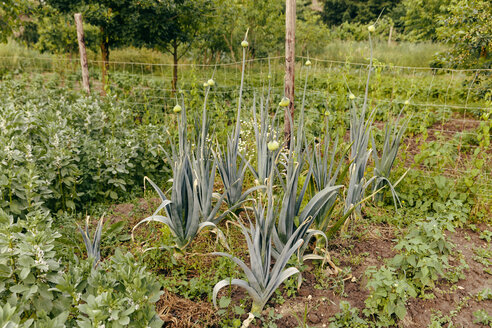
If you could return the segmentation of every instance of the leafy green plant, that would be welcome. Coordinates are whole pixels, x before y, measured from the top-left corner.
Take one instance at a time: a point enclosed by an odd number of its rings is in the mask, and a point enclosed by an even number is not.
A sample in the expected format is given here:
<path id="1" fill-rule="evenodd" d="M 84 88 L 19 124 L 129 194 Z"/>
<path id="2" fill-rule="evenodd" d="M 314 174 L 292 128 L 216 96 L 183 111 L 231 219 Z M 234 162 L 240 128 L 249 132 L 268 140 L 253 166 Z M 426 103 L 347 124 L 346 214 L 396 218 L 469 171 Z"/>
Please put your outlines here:
<path id="1" fill-rule="evenodd" d="M 453 249 L 453 245 L 447 241 L 443 232 L 444 228 L 454 232 L 452 222 L 445 220 L 437 220 L 432 218 L 427 221 L 419 222 L 410 227 L 409 232 L 394 248 L 400 252 L 389 260 L 387 266 L 383 266 L 378 270 L 370 267 L 366 272 L 369 279 L 367 285 L 370 291 L 370 295 L 366 300 L 366 308 L 363 312 L 367 315 L 377 315 L 378 325 L 387 326 L 395 324 L 395 319 L 403 319 L 406 314 L 405 304 L 410 297 L 416 297 L 419 293 L 424 296 L 426 288 L 433 287 L 436 280 L 445 275 L 444 270 L 448 268 L 447 257 Z"/>
<path id="2" fill-rule="evenodd" d="M 75 285 L 81 295 L 79 299 L 83 302 L 78 305 L 79 313 L 77 323 L 79 327 L 96 327 L 102 324 L 112 327 L 123 327 L 131 325 L 130 323 L 152 327 L 162 327 L 162 322 L 155 312 L 155 304 L 161 296 L 160 285 L 144 266 L 139 265 L 130 253 L 125 254 L 117 249 L 113 257 L 101 266 L 101 270 L 91 271 L 90 275 Z M 85 285 L 85 290 L 81 288 Z"/>
<path id="3" fill-rule="evenodd" d="M 403 319 L 407 312 L 405 305 L 409 297 L 416 297 L 417 293 L 412 284 L 409 284 L 405 278 L 401 279 L 397 277 L 395 269 L 384 266 L 377 270 L 373 267 L 368 269 L 366 273 L 369 279 L 367 285 L 370 292 L 369 297 L 365 300 L 366 308 L 362 311 L 366 315 L 377 315 L 378 322 L 383 326 L 387 326 L 395 324 L 395 318 Z"/>
<path id="4" fill-rule="evenodd" d="M 487 300 L 492 300 L 492 291 L 490 288 L 486 287 L 478 293 L 477 294 L 477 299 L 478 301 Z"/>
<path id="5" fill-rule="evenodd" d="M 411 228 L 410 233 L 405 236 L 394 248 L 400 252 L 390 262 L 391 265 L 399 270 L 405 278 L 411 280 L 413 285 L 423 294 L 427 287 L 433 287 L 435 282 L 439 277 L 443 276 L 448 263 L 448 256 L 451 252 L 453 245 L 447 241 L 443 233 L 443 224 L 434 219 L 423 222 L 418 222 Z M 448 228 L 454 230 L 452 225 L 446 224 Z"/>
<path id="6" fill-rule="evenodd" d="M 369 324 L 362 318 L 359 317 L 359 308 L 352 308 L 349 302 L 345 301 L 340 301 L 339 307 L 340 311 L 330 318 L 330 322 L 329 328 L 349 328 L 347 327 L 356 328 L 368 328 Z"/>
<path id="7" fill-rule="evenodd" d="M 13 218 L 0 211 L 0 267 L 1 289 L 0 300 L 4 310 L 10 318 L 17 318 L 22 323 L 28 323 L 39 317 L 53 319 L 60 315 L 67 317 L 71 299 L 54 288 L 62 281 L 63 268 L 57 259 L 54 248 L 55 241 L 61 235 L 52 229 L 52 222 L 48 215 L 38 212 L 29 214 L 26 219 L 15 222 Z M 4 307 L 7 303 L 11 307 Z"/>
<path id="8" fill-rule="evenodd" d="M 492 251 L 490 248 L 486 248 L 478 247 L 473 250 L 474 254 L 475 254 L 473 258 L 476 262 L 481 263 L 484 267 L 484 271 L 490 274 L 492 274 L 492 272 L 489 267 L 492 266 Z"/>
<path id="9" fill-rule="evenodd" d="M 245 314 L 245 310 L 241 307 L 237 305 L 231 308 L 230 306 L 231 298 L 227 297 L 221 297 L 219 300 L 219 309 L 217 312 L 221 319 L 220 323 L 221 327 L 228 327 L 237 328 L 241 327 L 241 321 L 239 316 Z"/>
<path id="10" fill-rule="evenodd" d="M 486 230 L 485 230 L 481 232 L 479 238 L 484 240 L 488 242 L 489 243 L 492 239 L 492 231 Z"/>
<path id="11" fill-rule="evenodd" d="M 55 243 L 60 237 L 59 233 L 53 230 L 51 218 L 45 213 L 37 212 L 29 213 L 24 220 L 15 220 L 0 210 L 0 275 L 2 279 L 0 298 L 0 322 L 7 327 L 27 326 L 43 328 L 54 327 L 96 327 L 101 324 L 112 327 L 126 327 L 130 321 L 139 325 L 159 328 L 162 324 L 155 312 L 155 303 L 160 297 L 160 286 L 152 275 L 129 254 L 124 255 L 119 249 L 108 261 L 99 262 L 99 270 L 94 269 L 92 257 L 84 261 L 73 257 L 67 266 L 61 264 Z"/>
<path id="12" fill-rule="evenodd" d="M 481 309 L 474 312 L 473 311 L 474 319 L 474 323 L 486 325 L 488 326 L 492 326 L 492 316 L 489 315 L 486 310 L 482 309 Z"/>

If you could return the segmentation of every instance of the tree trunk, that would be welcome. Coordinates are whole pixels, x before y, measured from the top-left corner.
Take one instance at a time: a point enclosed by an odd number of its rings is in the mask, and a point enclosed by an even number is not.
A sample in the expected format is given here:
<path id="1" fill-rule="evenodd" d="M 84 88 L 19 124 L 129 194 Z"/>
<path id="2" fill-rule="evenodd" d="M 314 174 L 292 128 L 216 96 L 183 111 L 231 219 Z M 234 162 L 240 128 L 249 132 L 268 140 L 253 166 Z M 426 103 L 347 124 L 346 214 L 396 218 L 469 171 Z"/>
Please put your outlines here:
<path id="1" fill-rule="evenodd" d="M 176 92 L 178 76 L 178 44 L 176 40 L 174 40 L 173 43 L 173 70 L 172 89 L 172 94 L 174 95 L 175 91 Z"/>
<path id="2" fill-rule="evenodd" d="M 100 46 L 101 51 L 102 67 L 102 86 L 101 95 L 106 95 L 106 91 L 105 90 L 107 81 L 107 77 L 109 68 L 109 46 L 108 42 L 107 37 L 103 28 L 101 28 L 101 32 L 102 38 Z"/>
<path id="3" fill-rule="evenodd" d="M 285 57 L 285 95 L 290 101 L 289 105 L 286 109 L 284 117 L 284 134 L 287 146 L 290 146 L 291 132 L 291 124 L 293 124 L 294 112 L 294 94 L 295 48 L 295 31 L 296 9 L 296 0 L 286 0 L 286 20 Z"/>

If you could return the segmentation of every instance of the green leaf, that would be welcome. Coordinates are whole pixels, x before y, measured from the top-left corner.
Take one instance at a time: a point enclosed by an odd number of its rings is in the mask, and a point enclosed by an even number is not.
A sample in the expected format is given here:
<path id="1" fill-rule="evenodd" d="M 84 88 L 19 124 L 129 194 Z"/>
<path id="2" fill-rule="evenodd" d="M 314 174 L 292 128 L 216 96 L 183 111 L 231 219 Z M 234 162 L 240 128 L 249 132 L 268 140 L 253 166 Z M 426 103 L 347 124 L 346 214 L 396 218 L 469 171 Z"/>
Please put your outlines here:
<path id="1" fill-rule="evenodd" d="M 219 307 L 222 308 L 227 308 L 231 302 L 231 298 L 225 297 L 221 297 L 219 301 Z"/>
<path id="2" fill-rule="evenodd" d="M 30 268 L 26 267 L 22 269 L 19 275 L 19 278 L 22 280 L 26 279 L 30 272 Z"/>
<path id="3" fill-rule="evenodd" d="M 403 319 L 406 315 L 407 311 L 405 307 L 403 305 L 399 304 L 398 304 L 395 309 L 395 313 L 400 320 L 404 320 Z"/>

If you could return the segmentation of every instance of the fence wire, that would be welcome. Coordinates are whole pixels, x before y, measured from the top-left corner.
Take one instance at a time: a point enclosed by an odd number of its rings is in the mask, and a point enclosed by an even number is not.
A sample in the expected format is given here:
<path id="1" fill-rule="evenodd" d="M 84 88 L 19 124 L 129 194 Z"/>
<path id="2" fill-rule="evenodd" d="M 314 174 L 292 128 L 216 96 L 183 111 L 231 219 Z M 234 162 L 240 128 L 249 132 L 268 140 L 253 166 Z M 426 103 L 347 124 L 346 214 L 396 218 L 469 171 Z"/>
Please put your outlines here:
<path id="1" fill-rule="evenodd" d="M 412 161 L 404 163 L 408 167 L 414 167 L 424 178 L 439 173 L 457 181 L 471 174 L 476 158 L 484 161 L 479 175 L 474 178 L 475 183 L 480 186 L 480 196 L 488 200 L 492 199 L 492 147 L 483 145 L 483 140 L 490 137 L 492 108 L 490 100 L 485 99 L 492 83 L 492 69 L 460 69 L 398 66 L 378 64 L 373 69 L 369 94 L 369 103 L 384 110 L 397 110 L 405 106 L 421 117 L 429 119 L 420 130 L 409 133 L 402 146 L 411 155 L 421 157 L 420 162 Z M 323 129 L 325 114 L 334 115 L 340 107 L 347 114 L 347 95 L 352 92 L 358 101 L 363 99 L 368 63 L 354 63 L 316 58 L 298 57 L 296 64 L 296 94 L 298 99 L 302 98 L 304 79 L 309 70 L 308 86 L 306 92 L 306 113 L 312 118 L 310 124 L 318 129 Z M 171 87 L 173 63 L 156 63 L 108 61 L 110 87 L 118 96 L 119 101 L 126 106 L 160 109 L 163 114 L 170 113 L 177 99 Z M 43 83 L 43 88 L 51 89 L 64 87 L 75 90 L 82 90 L 79 58 L 55 57 L 0 57 L 0 67 L 15 75 L 26 75 L 33 80 L 51 81 L 53 83 Z M 195 96 L 204 93 L 203 83 L 213 76 L 216 84 L 210 94 L 231 101 L 237 97 L 241 72 L 241 62 L 221 62 L 214 64 L 185 63 L 178 63 L 178 79 L 177 90 L 186 96 Z M 283 96 L 283 74 L 284 56 L 248 59 L 246 65 L 246 81 L 244 91 L 246 96 L 266 94 L 269 88 L 274 100 Z M 102 87 L 100 77 L 102 61 L 89 61 L 91 87 L 98 92 Z M 309 69 L 302 64 L 308 59 L 313 63 Z M 444 160 L 444 164 L 432 164 L 435 159 Z M 429 160 L 422 159 L 428 152 Z"/>

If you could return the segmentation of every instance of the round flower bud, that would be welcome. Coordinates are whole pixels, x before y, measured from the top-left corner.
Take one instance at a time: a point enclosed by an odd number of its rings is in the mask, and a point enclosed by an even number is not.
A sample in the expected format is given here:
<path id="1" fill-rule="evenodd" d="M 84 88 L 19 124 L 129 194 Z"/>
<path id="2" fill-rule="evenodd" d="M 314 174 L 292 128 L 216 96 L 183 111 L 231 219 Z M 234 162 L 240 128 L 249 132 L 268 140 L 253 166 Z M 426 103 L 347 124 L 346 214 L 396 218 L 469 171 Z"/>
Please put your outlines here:
<path id="1" fill-rule="evenodd" d="M 214 86 L 215 85 L 215 81 L 213 79 L 209 79 L 207 82 L 208 85 L 210 86 Z"/>
<path id="2" fill-rule="evenodd" d="M 178 104 L 174 106 L 173 111 L 175 113 L 180 113 L 182 109 L 182 107 Z"/>
<path id="3" fill-rule="evenodd" d="M 349 99 L 352 100 L 354 100 L 356 98 L 354 94 L 352 93 L 349 94 Z"/>
<path id="4" fill-rule="evenodd" d="M 269 79 L 271 79 L 272 77 L 269 73 L 267 77 Z"/>
<path id="5" fill-rule="evenodd" d="M 375 32 L 375 26 L 373 25 L 369 25 L 368 27 L 368 31 L 371 32 Z"/>
<path id="6" fill-rule="evenodd" d="M 241 43 L 241 46 L 244 48 L 248 47 L 249 43 L 245 40 L 244 39 Z"/>
<path id="7" fill-rule="evenodd" d="M 311 66 L 311 62 L 312 61 L 308 60 L 305 62 L 305 66 Z"/>
<path id="8" fill-rule="evenodd" d="M 270 151 L 274 151 L 278 149 L 279 147 L 279 143 L 276 141 L 272 141 L 268 143 L 267 146 Z"/>
<path id="9" fill-rule="evenodd" d="M 204 86 L 205 88 L 209 86 L 208 82 L 204 82 L 203 84 L 203 88 Z"/>
<path id="10" fill-rule="evenodd" d="M 290 101 L 287 97 L 283 97 L 279 104 L 279 106 L 284 107 L 285 107 L 289 106 L 290 102 Z"/>
<path id="11" fill-rule="evenodd" d="M 410 101 L 409 100 L 405 100 L 404 104 L 407 105 L 411 104 L 410 103 Z"/>

